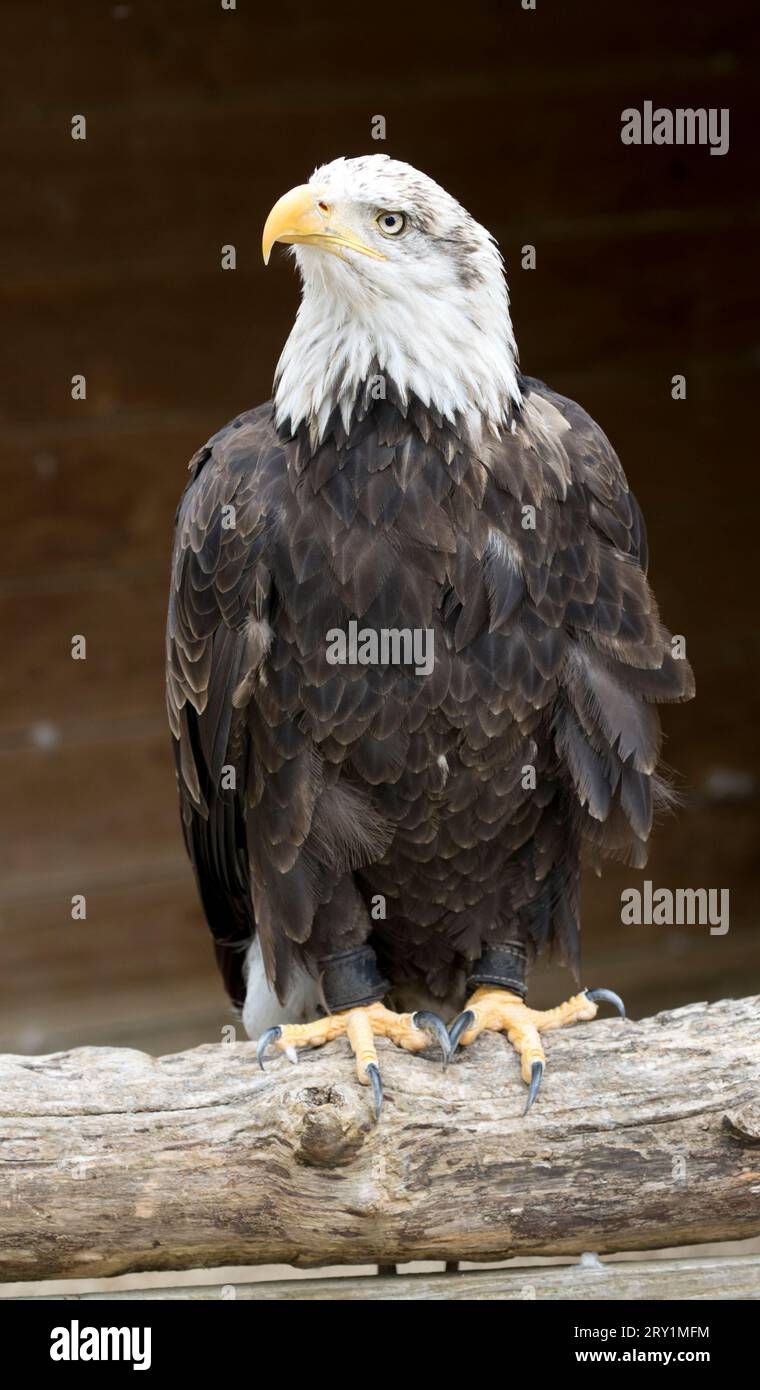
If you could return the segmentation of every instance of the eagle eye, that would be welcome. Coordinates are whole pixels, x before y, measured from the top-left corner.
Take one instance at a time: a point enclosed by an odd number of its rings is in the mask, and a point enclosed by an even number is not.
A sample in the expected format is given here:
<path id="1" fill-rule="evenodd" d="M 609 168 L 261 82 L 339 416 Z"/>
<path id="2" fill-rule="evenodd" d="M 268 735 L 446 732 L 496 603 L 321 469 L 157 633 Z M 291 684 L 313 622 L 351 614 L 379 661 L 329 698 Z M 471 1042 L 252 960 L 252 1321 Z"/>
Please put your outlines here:
<path id="1" fill-rule="evenodd" d="M 399 235 L 403 230 L 406 224 L 406 219 L 403 214 L 396 212 L 384 211 L 379 213 L 375 220 L 379 229 L 384 235 L 391 236 Z"/>

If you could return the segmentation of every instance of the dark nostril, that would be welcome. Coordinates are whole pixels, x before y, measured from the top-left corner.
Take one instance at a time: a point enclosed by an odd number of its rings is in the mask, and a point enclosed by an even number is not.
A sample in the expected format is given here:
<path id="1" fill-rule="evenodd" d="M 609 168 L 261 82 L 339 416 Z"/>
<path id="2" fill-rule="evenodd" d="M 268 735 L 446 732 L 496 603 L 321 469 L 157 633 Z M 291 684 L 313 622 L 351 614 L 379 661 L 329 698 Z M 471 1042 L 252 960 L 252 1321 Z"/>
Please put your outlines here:
<path id="1" fill-rule="evenodd" d="M 329 205 L 323 201 L 319 201 L 318 206 L 319 210 L 324 213 L 328 214 L 330 210 Z"/>

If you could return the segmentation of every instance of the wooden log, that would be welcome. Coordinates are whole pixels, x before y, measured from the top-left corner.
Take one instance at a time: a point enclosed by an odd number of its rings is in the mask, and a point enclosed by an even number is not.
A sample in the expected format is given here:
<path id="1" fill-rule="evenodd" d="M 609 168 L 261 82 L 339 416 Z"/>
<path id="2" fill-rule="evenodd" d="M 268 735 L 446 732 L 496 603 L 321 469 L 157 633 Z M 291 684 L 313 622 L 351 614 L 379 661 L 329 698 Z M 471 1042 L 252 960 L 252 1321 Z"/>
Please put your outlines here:
<path id="1" fill-rule="evenodd" d="M 23 1300 L 104 1301 L 228 1300 L 245 1301 L 482 1301 L 486 1300 L 613 1301 L 705 1300 L 722 1301 L 760 1299 L 760 1254 L 745 1254 L 716 1257 L 657 1259 L 611 1263 L 584 1259 L 571 1265 L 525 1266 L 450 1273 L 421 1273 L 379 1277 L 371 1275 L 178 1286 L 112 1290 L 104 1287 L 95 1292 L 36 1295 L 31 1291 L 15 1296 Z"/>
<path id="2" fill-rule="evenodd" d="M 296 1069 L 281 1055 L 261 1074 L 250 1043 L 220 1044 L 157 1059 L 135 1051 L 87 1048 L 43 1057 L 0 1057 L 0 1279 L 7 1281 L 239 1264 L 288 1263 L 299 1266 L 429 1259 L 487 1261 L 522 1255 L 621 1251 L 742 1238 L 760 1234 L 760 1158 L 757 1097 L 760 1078 L 760 998 L 689 1006 L 639 1022 L 605 1019 L 546 1035 L 548 1070 L 538 1102 L 527 1118 L 516 1056 L 502 1037 L 484 1037 L 444 1072 L 436 1062 L 378 1043 L 387 1096 L 382 1121 L 374 1124 L 369 1090 L 357 1084 L 344 1042 L 304 1056 Z"/>

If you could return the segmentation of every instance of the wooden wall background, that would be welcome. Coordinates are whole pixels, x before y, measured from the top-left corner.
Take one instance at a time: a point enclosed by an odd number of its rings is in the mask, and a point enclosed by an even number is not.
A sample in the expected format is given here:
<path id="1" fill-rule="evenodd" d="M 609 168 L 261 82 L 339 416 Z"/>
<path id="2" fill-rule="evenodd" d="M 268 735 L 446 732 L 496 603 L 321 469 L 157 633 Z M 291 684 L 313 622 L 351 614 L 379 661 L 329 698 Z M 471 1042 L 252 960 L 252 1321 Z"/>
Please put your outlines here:
<path id="1" fill-rule="evenodd" d="M 239 3 L 230 13 L 216 0 L 134 0 L 128 3 L 18 1 L 6 7 L 0 138 L 5 176 L 0 236 L 2 544 L 0 548 L 2 848 L 0 1049 L 34 1053 L 84 1043 L 126 1044 L 161 1052 L 216 1039 L 229 1017 L 182 848 L 163 705 L 163 613 L 173 513 L 191 453 L 227 418 L 268 396 L 275 363 L 298 301 L 294 273 L 279 256 L 265 273 L 259 250 L 262 221 L 277 196 L 332 156 L 382 150 L 415 163 L 437 178 L 498 236 L 507 259 L 523 367 L 583 403 L 611 435 L 649 519 L 654 581 L 668 625 L 686 634 L 699 685 L 696 703 L 667 713 L 667 759 L 681 774 L 685 808 L 660 827 L 648 874 L 657 885 L 729 888 L 732 930 L 719 938 L 700 928 L 621 928 L 618 894 L 644 876 L 616 869 L 586 891 L 586 982 L 619 988 L 636 1012 L 757 989 L 760 971 L 757 889 L 757 532 L 758 204 L 751 157 L 754 150 L 753 5 L 737 0 L 612 5 L 591 0 L 539 0 L 533 13 L 514 0 L 371 6 Z M 650 99 L 667 106 L 730 107 L 731 152 L 621 146 L 621 109 Z M 534 998 L 549 1003 L 569 982 L 545 968 Z M 221 244 L 237 245 L 238 270 L 220 270 Z M 87 374 L 87 401 L 71 401 L 71 374 Z M 71 894 L 87 894 L 87 921 L 71 921 Z M 687 401 L 671 401 L 670 377 L 687 374 Z M 520 247 L 536 244 L 538 269 L 520 270 Z M 87 116 L 87 142 L 71 141 L 71 116 Z M 386 144 L 369 139 L 373 114 L 387 118 Z M 86 635 L 87 661 L 70 660 L 71 636 Z"/>

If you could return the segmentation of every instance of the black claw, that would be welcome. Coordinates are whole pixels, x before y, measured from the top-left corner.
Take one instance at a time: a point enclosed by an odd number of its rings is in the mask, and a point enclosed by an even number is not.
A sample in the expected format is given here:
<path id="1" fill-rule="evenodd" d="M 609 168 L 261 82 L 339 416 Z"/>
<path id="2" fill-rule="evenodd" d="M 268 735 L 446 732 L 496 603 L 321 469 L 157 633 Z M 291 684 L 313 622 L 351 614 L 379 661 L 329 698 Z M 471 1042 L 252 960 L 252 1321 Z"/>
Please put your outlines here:
<path id="1" fill-rule="evenodd" d="M 622 1000 L 617 994 L 612 991 L 603 988 L 593 990 L 585 989 L 584 992 L 588 998 L 594 1002 L 600 1001 L 606 1001 L 612 1004 L 616 1008 L 623 1019 L 627 1018 L 624 1004 Z"/>
<path id="2" fill-rule="evenodd" d="M 282 1036 L 282 1028 L 279 1024 L 266 1030 L 260 1037 L 257 1043 L 256 1050 L 256 1058 L 262 1070 L 264 1070 L 264 1056 L 269 1044 Z"/>
<path id="3" fill-rule="evenodd" d="M 534 1061 L 532 1065 L 530 1086 L 526 1104 L 523 1114 L 526 1115 L 531 1108 L 535 1100 L 539 1090 L 544 1070 L 544 1064 L 540 1061 Z"/>
<path id="4" fill-rule="evenodd" d="M 447 1064 L 452 1050 L 448 1031 L 440 1017 L 432 1011 L 423 1010 L 412 1013 L 412 1022 L 414 1026 L 430 1034 L 434 1040 L 438 1041 L 442 1051 L 444 1069 Z"/>
<path id="5" fill-rule="evenodd" d="M 449 1057 L 447 1061 L 454 1055 L 460 1039 L 464 1031 L 465 1031 L 475 1023 L 475 1016 L 472 1010 L 466 1009 L 453 1022 L 448 1032 L 450 1047 Z"/>
<path id="6" fill-rule="evenodd" d="M 376 1121 L 379 1121 L 382 1109 L 383 1101 L 383 1087 L 379 1069 L 376 1063 L 372 1062 L 366 1066 L 366 1074 L 370 1079 L 373 1091 Z"/>

